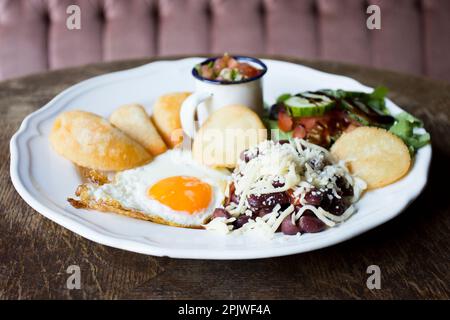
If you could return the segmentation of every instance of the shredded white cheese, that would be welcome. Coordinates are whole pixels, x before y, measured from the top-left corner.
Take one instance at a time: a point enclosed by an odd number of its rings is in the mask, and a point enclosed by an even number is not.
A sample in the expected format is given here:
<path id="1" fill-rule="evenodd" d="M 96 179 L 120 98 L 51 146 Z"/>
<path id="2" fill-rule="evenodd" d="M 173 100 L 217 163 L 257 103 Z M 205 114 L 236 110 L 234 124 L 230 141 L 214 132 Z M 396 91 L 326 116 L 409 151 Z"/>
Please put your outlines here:
<path id="1" fill-rule="evenodd" d="M 352 204 L 341 216 L 334 215 L 320 207 L 310 205 L 305 200 L 305 196 L 311 189 L 324 190 L 331 190 L 330 198 L 342 199 L 338 192 L 337 178 L 342 179 L 349 185 L 353 187 L 352 203 L 356 202 L 366 187 L 364 181 L 351 175 L 343 162 L 339 162 L 324 148 L 313 144 L 301 139 L 294 139 L 289 143 L 282 144 L 268 140 L 246 151 L 247 161 L 240 160 L 232 175 L 232 178 L 227 189 L 227 195 L 231 194 L 229 188 L 233 183 L 235 196 L 239 197 L 239 203 L 230 203 L 225 209 L 231 214 L 234 219 L 242 215 L 246 215 L 250 217 L 247 223 L 239 229 L 233 231 L 233 233 L 246 233 L 257 229 L 265 235 L 272 237 L 286 217 L 291 216 L 293 225 L 298 221 L 305 211 L 309 210 L 328 227 L 332 227 L 346 220 L 354 213 L 355 209 Z M 249 197 L 288 191 L 299 201 L 299 209 L 292 205 L 282 211 L 280 204 L 276 204 L 271 212 L 261 217 L 252 218 L 253 212 L 248 202 Z M 228 234 L 232 229 L 230 219 L 216 218 L 206 225 L 208 230 L 219 230 Z"/>

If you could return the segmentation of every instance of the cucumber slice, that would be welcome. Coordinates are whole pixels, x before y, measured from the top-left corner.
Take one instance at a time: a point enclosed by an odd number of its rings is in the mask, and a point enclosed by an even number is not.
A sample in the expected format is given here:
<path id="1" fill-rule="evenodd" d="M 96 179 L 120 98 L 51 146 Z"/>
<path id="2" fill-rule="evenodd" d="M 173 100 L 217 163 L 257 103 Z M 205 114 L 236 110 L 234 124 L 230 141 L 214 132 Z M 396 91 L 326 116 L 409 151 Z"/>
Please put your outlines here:
<path id="1" fill-rule="evenodd" d="M 320 100 L 324 102 L 330 102 L 331 100 L 328 96 L 324 95 L 311 93 L 307 92 L 302 92 L 304 93 L 300 93 L 299 95 L 305 98 L 317 100 Z"/>
<path id="2" fill-rule="evenodd" d="M 326 96 L 317 95 L 306 93 L 300 95 L 304 97 L 296 96 L 291 97 L 284 101 L 284 104 L 289 108 L 290 112 L 293 117 L 299 117 L 318 116 L 322 115 L 329 110 L 334 106 L 334 102 Z"/>
<path id="3" fill-rule="evenodd" d="M 288 93 L 286 93 L 281 95 L 276 99 L 277 104 L 278 103 L 280 103 L 285 101 L 291 97 L 292 95 Z"/>

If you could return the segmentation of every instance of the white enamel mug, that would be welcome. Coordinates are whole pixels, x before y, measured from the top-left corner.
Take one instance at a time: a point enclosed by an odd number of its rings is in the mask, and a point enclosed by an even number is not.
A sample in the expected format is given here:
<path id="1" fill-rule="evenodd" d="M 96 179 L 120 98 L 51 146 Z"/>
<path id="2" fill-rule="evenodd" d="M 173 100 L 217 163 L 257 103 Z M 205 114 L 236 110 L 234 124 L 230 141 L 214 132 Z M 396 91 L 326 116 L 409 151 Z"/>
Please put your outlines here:
<path id="1" fill-rule="evenodd" d="M 192 139 L 195 135 L 197 130 L 206 120 L 211 113 L 225 106 L 233 104 L 242 104 L 254 110 L 258 115 L 262 115 L 263 109 L 262 78 L 267 70 L 266 65 L 258 59 L 244 56 L 232 56 L 239 62 L 244 62 L 263 70 L 258 76 L 251 78 L 233 82 L 218 80 L 213 80 L 204 78 L 199 75 L 196 68 L 193 68 L 192 73 L 195 83 L 195 92 L 186 99 L 181 106 L 180 115 L 181 123 L 184 133 Z M 215 57 L 203 61 L 201 65 L 207 64 L 218 59 Z"/>

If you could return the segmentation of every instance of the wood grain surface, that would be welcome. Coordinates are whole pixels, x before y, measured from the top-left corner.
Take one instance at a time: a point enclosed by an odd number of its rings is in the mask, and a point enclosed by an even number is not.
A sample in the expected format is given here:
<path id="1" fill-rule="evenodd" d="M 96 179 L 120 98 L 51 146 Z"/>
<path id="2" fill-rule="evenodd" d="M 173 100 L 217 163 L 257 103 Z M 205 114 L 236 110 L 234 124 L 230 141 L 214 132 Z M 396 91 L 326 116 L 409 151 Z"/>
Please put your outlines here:
<path id="1" fill-rule="evenodd" d="M 80 81 L 96 75 L 137 66 L 153 60 L 140 60 L 99 64 L 30 76 L 0 83 L 0 299 L 78 299 L 82 298 L 101 299 L 320 299 L 448 299 L 450 295 L 450 201 L 448 182 L 450 178 L 450 84 L 392 72 L 335 63 L 287 59 L 329 72 L 351 76 L 369 86 L 386 85 L 390 90 L 389 97 L 405 109 L 424 120 L 426 127 L 431 133 L 433 141 L 433 156 L 428 185 L 420 197 L 397 218 L 360 236 L 335 246 L 308 253 L 278 258 L 244 261 L 204 261 L 151 257 L 107 247 L 82 238 L 47 219 L 29 207 L 16 192 L 10 180 L 9 169 L 9 141 L 25 116 L 41 107 L 62 90 Z M 67 266 L 75 264 L 81 267 L 81 290 L 66 289 Z M 369 290 L 366 285 L 368 265 L 378 265 L 381 270 L 381 290 Z"/>

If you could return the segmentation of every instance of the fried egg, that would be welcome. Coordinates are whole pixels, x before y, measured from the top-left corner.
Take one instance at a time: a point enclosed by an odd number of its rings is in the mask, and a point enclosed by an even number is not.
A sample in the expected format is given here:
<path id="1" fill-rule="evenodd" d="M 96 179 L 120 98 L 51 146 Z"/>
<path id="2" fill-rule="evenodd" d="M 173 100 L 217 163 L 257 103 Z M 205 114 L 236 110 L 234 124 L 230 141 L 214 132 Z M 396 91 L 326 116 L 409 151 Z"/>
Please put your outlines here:
<path id="1" fill-rule="evenodd" d="M 166 152 L 157 157 L 149 164 L 136 168 L 116 173 L 111 182 L 101 185 L 87 184 L 89 198 L 98 203 L 117 203 L 121 209 L 141 213 L 150 217 L 157 217 L 158 219 L 148 219 L 155 221 L 161 221 L 166 224 L 193 227 L 199 227 L 208 221 L 214 209 L 220 206 L 224 198 L 224 192 L 230 175 L 228 170 L 214 169 L 200 165 L 192 159 L 190 152 L 184 152 L 177 149 L 173 149 Z"/>

